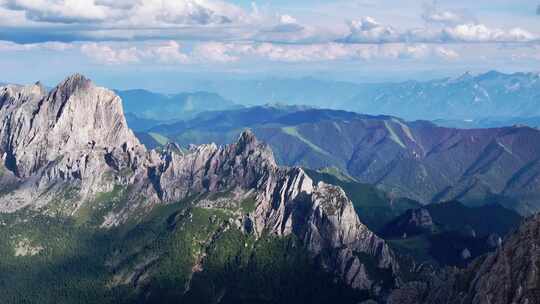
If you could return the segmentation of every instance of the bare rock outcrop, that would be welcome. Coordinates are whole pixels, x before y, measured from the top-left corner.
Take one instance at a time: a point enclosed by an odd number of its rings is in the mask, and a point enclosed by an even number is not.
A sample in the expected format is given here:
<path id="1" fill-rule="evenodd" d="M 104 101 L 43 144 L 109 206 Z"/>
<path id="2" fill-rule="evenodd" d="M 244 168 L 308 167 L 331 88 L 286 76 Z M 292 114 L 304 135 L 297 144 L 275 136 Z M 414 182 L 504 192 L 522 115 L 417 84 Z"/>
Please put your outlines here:
<path id="1" fill-rule="evenodd" d="M 491 303 L 495 304 L 512 303 L 521 304 L 540 303 L 540 215 L 536 215 L 528 220 L 513 234 L 508 238 L 497 252 L 488 256 L 478 268 L 467 270 L 474 273 L 468 289 L 465 303 Z"/>
<path id="2" fill-rule="evenodd" d="M 0 150 L 7 175 L 18 180 L 20 185 L 10 193 L 0 198 L 0 210 L 11 211 L 21 208 L 29 204 L 45 204 L 61 191 L 66 182 L 80 189 L 79 193 L 83 199 L 99 192 L 110 191 L 114 182 L 129 183 L 128 177 L 114 172 L 132 172 L 144 162 L 145 150 L 128 127 L 123 112 L 120 98 L 111 91 L 97 86 L 83 76 L 76 74 L 66 79 L 51 91 L 47 92 L 39 83 L 29 86 L 7 86 L 0 89 Z"/>

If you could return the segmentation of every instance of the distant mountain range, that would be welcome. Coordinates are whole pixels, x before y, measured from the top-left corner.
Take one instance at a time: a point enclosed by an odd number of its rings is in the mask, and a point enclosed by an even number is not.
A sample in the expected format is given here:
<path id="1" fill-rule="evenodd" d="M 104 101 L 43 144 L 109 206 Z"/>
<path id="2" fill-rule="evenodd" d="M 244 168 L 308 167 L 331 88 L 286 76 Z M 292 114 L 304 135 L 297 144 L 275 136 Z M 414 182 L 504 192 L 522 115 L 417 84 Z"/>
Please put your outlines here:
<path id="1" fill-rule="evenodd" d="M 476 75 L 467 73 L 455 78 L 447 78 L 428 81 L 409 81 L 397 83 L 365 83 L 361 84 L 317 79 L 313 78 L 287 79 L 272 78 L 260 80 L 246 80 L 228 81 L 220 85 L 209 83 L 204 91 L 166 95 L 143 90 L 116 91 L 123 100 L 126 113 L 130 114 L 142 119 L 158 120 L 162 123 L 190 119 L 201 112 L 234 109 L 245 106 L 272 104 L 295 105 L 304 105 L 317 108 L 328 108 L 374 115 L 392 115 L 408 120 L 430 120 L 447 127 L 472 128 L 499 127 L 520 124 L 536 127 L 540 126 L 540 76 L 536 73 L 520 73 L 508 74 L 493 71 Z M 135 131 L 144 131 L 139 124 L 130 124 Z"/>
<path id="2" fill-rule="evenodd" d="M 323 80 L 310 77 L 296 79 L 274 78 L 251 80 L 226 81 L 220 84 L 209 83 L 204 89 L 219 94 L 242 105 L 261 105 L 269 103 L 279 103 L 291 105 L 299 104 L 323 108 L 339 109 L 374 115 L 384 114 L 397 116 L 409 120 L 425 120 L 448 119 L 459 120 L 480 119 L 490 117 L 523 117 L 540 116 L 540 73 L 519 73 L 507 74 L 495 71 L 475 75 L 468 72 L 458 77 L 438 79 L 427 81 L 416 81 L 372 83 L 358 83 L 339 81 Z"/>
<path id="3" fill-rule="evenodd" d="M 218 83 L 206 83 L 199 89 L 215 92 L 228 99 L 244 105 L 260 105 L 277 103 L 291 105 L 305 105 L 330 108 L 336 108 L 343 105 L 343 103 L 350 100 L 361 92 L 370 88 L 373 84 L 360 84 L 351 82 L 341 81 L 324 80 L 311 77 L 305 77 L 303 78 L 272 78 L 248 80 L 228 80 Z"/>
<path id="4" fill-rule="evenodd" d="M 131 112 L 127 112 L 129 113 L 125 113 L 126 120 L 128 124 L 131 129 L 137 132 L 141 131 L 145 131 L 150 129 L 156 126 L 163 124 L 164 122 L 160 120 L 150 119 L 140 117 L 135 114 Z"/>
<path id="5" fill-rule="evenodd" d="M 151 121 L 174 121 L 193 118 L 197 114 L 206 111 L 233 109 L 242 107 L 214 93 L 204 92 L 184 93 L 168 95 L 138 89 L 136 90 L 115 91 L 122 99 L 125 112 L 131 115 L 131 123 L 138 121 L 132 126 L 137 132 L 137 128 L 147 125 L 136 120 L 143 119 L 147 123 Z"/>
<path id="6" fill-rule="evenodd" d="M 525 117 L 540 116 L 540 74 L 534 73 L 523 73 L 505 74 L 494 71 L 485 74 L 475 75 L 468 73 L 456 78 L 449 78 L 424 82 L 412 81 L 397 83 L 378 84 L 363 86 L 361 91 L 355 97 L 340 104 L 339 108 L 370 114 L 382 114 L 395 115 L 410 120 L 421 119 L 425 120 L 448 119 L 478 119 L 492 117 Z"/>
<path id="7" fill-rule="evenodd" d="M 540 73 L 519 73 L 507 74 L 495 71 L 480 74 L 466 73 L 457 77 L 420 81 L 412 80 L 401 82 L 361 83 L 317 79 L 312 77 L 298 78 L 273 78 L 249 80 L 225 80 L 221 82 L 205 82 L 195 86 L 196 91 L 173 94 L 162 94 L 142 89 L 122 90 L 115 91 L 123 100 L 125 112 L 141 118 L 169 122 L 190 119 L 201 112 L 234 109 L 238 107 L 271 104 L 298 105 L 343 110 L 372 115 L 392 115 L 408 120 L 430 120 L 442 125 L 463 128 L 494 127 L 522 124 L 538 127 L 540 119 Z"/>
<path id="8" fill-rule="evenodd" d="M 494 128 L 507 126 L 524 125 L 537 128 L 540 128 L 540 116 L 534 116 L 530 117 L 495 117 L 480 119 L 456 120 L 445 120 L 443 119 L 432 121 L 436 124 L 442 126 L 456 128 Z"/>
<path id="9" fill-rule="evenodd" d="M 154 145 L 150 139 L 158 137 L 161 142 L 174 141 L 184 146 L 205 142 L 228 143 L 243 129 L 250 128 L 264 141 L 270 144 L 279 163 L 286 165 L 297 165 L 315 169 L 335 167 L 362 183 L 374 184 L 396 197 L 406 197 L 425 203 L 459 200 L 470 206 L 481 205 L 487 202 L 498 202 L 525 215 L 540 210 L 540 161 L 537 154 L 540 149 L 540 131 L 529 127 L 513 127 L 464 130 L 440 127 L 425 121 L 408 122 L 391 116 L 371 116 L 342 111 L 276 106 L 259 106 L 237 110 L 206 113 L 192 120 L 153 128 L 146 138 L 139 137 L 145 144 Z"/>

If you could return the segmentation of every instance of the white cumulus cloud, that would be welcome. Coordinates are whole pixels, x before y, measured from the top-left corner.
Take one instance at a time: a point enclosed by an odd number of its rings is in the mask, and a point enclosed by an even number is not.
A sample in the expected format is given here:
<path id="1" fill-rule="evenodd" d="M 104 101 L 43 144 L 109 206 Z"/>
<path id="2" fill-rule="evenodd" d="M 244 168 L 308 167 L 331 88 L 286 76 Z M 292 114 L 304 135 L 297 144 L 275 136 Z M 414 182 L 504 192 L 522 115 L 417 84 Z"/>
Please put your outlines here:
<path id="1" fill-rule="evenodd" d="M 233 54 L 235 49 L 235 45 L 226 43 L 214 42 L 208 42 L 196 46 L 194 52 L 200 61 L 205 62 L 217 62 L 222 63 L 235 62 L 240 59 L 238 56 Z"/>
<path id="2" fill-rule="evenodd" d="M 435 4 L 424 4 L 423 10 L 422 17 L 426 22 L 436 24 L 440 24 L 450 26 L 474 22 L 475 23 L 477 22 L 476 18 L 468 11 L 463 9 L 459 10 L 446 10 L 442 9 Z"/>
<path id="3" fill-rule="evenodd" d="M 489 28 L 482 24 L 463 24 L 452 27 L 445 28 L 440 32 L 440 41 L 461 42 L 525 42 L 534 40 L 539 38 L 537 36 L 527 31 L 520 28 L 514 28 L 509 30 L 495 29 Z"/>
<path id="4" fill-rule="evenodd" d="M 146 63 L 175 64 L 184 64 L 191 63 L 191 59 L 189 55 L 183 52 L 181 44 L 175 41 L 164 41 L 162 42 L 152 42 L 144 44 L 134 45 L 128 45 L 124 43 L 111 43 L 101 42 L 85 43 L 80 46 L 81 53 L 97 63 L 108 65 L 120 65 Z"/>
<path id="5" fill-rule="evenodd" d="M 94 43 L 86 43 L 81 46 L 81 52 L 98 63 L 115 65 L 120 64 L 135 63 L 140 61 L 140 54 L 139 50 L 135 47 L 119 48 L 114 48 L 109 45 Z"/>
<path id="6" fill-rule="evenodd" d="M 346 42 L 359 43 L 376 43 L 395 42 L 401 39 L 400 34 L 396 29 L 390 26 L 386 26 L 379 23 L 373 18 L 368 16 L 369 17 L 364 17 L 358 21 L 350 21 L 348 25 L 349 25 L 350 33 L 345 39 Z"/>
<path id="7" fill-rule="evenodd" d="M 465 42 L 480 43 L 505 42 L 529 42 L 538 40 L 539 36 L 523 29 L 519 28 L 506 29 L 491 28 L 483 24 L 472 23 L 460 24 L 452 26 L 416 28 L 412 29 L 398 30 L 394 27 L 378 23 L 373 17 L 365 17 L 358 21 L 353 21 L 349 23 L 350 33 L 339 41 L 347 43 L 371 43 L 375 44 L 388 43 L 461 43 Z"/>
<path id="8" fill-rule="evenodd" d="M 444 59 L 450 60 L 454 60 L 459 58 L 461 56 L 454 50 L 443 47 L 436 47 L 435 49 L 435 53 L 440 57 Z"/>
<path id="9" fill-rule="evenodd" d="M 171 24 L 180 25 L 206 25 L 235 23 L 244 21 L 249 18 L 249 14 L 237 6 L 218 0 L 3 0 L 0 4 L 4 9 L 24 12 L 28 20 L 38 21 L 50 23 L 88 23 L 114 25 L 129 25 L 142 27 Z"/>
<path id="10" fill-rule="evenodd" d="M 58 1 L 46 0 L 4 0 L 3 7 L 10 10 L 23 11 L 29 20 L 56 23 L 62 23 L 93 22 L 105 20 L 108 16 L 108 11 L 105 7 L 98 5 L 92 0 L 62 0 Z"/>
<path id="11" fill-rule="evenodd" d="M 60 51 L 64 51 L 75 48 L 71 43 L 53 42 L 36 43 L 26 44 L 20 44 L 9 41 L 4 41 L 0 40 L 0 51 L 34 51 L 39 50 Z"/>
<path id="12" fill-rule="evenodd" d="M 156 58 L 158 62 L 163 63 L 179 63 L 183 64 L 191 62 L 189 56 L 182 51 L 182 46 L 178 42 L 174 41 L 167 41 L 167 42 L 159 44 L 152 45 L 148 47 L 143 51 L 145 57 L 151 57 Z"/>

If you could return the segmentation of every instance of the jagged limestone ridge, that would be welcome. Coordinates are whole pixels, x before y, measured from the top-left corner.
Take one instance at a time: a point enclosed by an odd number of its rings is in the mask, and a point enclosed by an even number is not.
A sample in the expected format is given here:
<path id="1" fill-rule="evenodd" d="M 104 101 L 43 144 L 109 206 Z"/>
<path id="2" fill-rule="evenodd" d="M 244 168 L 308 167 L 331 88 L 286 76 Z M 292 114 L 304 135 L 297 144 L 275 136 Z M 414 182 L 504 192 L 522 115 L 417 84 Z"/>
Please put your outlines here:
<path id="1" fill-rule="evenodd" d="M 351 202 L 341 188 L 326 184 L 321 182 L 317 184 L 300 168 L 287 168 L 277 166 L 271 151 L 268 146 L 256 140 L 252 132 L 248 130 L 242 133 L 235 144 L 219 147 L 213 144 L 194 147 L 185 154 L 169 147 L 161 154 L 153 153 L 153 165 L 149 169 L 151 185 L 162 201 L 178 201 L 197 193 L 226 191 L 231 189 L 256 190 L 256 209 L 244 221 L 248 221 L 257 235 L 271 234 L 280 236 L 295 235 L 300 238 L 314 255 L 319 258 L 323 266 L 339 275 L 352 287 L 362 289 L 371 289 L 376 282 L 365 266 L 368 261 L 362 260 L 362 254 L 372 257 L 375 268 L 386 269 L 396 275 L 398 266 L 394 256 L 386 243 L 360 222 Z"/>
<path id="2" fill-rule="evenodd" d="M 386 243 L 359 221 L 351 202 L 340 188 L 322 183 L 316 184 L 300 168 L 284 168 L 277 166 L 271 151 L 265 144 L 258 142 L 251 131 L 243 132 L 235 144 L 219 147 L 214 144 L 192 147 L 185 153 L 172 144 L 162 151 L 147 151 L 137 140 L 126 124 L 120 100 L 112 91 L 98 87 L 81 75 L 73 75 L 48 93 L 39 85 L 24 87 L 8 87 L 0 89 L 0 117 L 3 126 L 0 132 L 0 151 L 4 156 L 4 163 L 12 178 L 18 179 L 19 185 L 10 193 L 0 197 L 1 211 L 10 212 L 28 206 L 32 208 L 44 208 L 68 186 L 79 190 L 72 213 L 100 193 L 112 191 L 116 184 L 130 188 L 125 198 L 129 201 L 123 208 L 109 212 L 101 226 L 105 228 L 120 225 L 129 219 L 136 210 L 148 210 L 157 204 L 179 202 L 192 195 L 203 193 L 218 193 L 234 189 L 245 192 L 256 191 L 256 209 L 241 220 L 252 223 L 254 234 L 297 235 L 325 268 L 339 276 L 353 288 L 368 289 L 381 284 L 368 269 L 369 263 L 396 274 L 398 269 L 394 256 Z"/>

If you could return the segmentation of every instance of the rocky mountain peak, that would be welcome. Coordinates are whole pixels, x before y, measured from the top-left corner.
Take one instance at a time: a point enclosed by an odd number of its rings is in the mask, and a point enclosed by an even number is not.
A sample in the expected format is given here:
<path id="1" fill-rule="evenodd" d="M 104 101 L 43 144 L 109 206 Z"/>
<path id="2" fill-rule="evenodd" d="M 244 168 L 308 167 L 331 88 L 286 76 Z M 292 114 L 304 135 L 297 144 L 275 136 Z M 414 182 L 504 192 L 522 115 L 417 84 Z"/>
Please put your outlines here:
<path id="1" fill-rule="evenodd" d="M 258 141 L 254 133 L 250 130 L 246 128 L 240 135 L 235 145 L 237 154 L 249 155 L 255 152 L 259 153 L 271 163 L 275 165 L 275 160 L 272 152 L 268 145 L 262 142 Z"/>
<path id="2" fill-rule="evenodd" d="M 92 81 L 84 76 L 84 75 L 77 73 L 68 77 L 57 86 L 56 89 L 61 91 L 69 95 L 79 89 L 86 89 L 94 85 Z"/>
<path id="3" fill-rule="evenodd" d="M 256 145 L 258 142 L 255 135 L 252 130 L 248 129 L 246 129 L 241 133 L 237 142 L 239 146 L 247 146 Z"/>
<path id="4" fill-rule="evenodd" d="M 131 146 L 138 145 L 138 141 L 128 127 L 123 110 L 121 100 L 114 92 L 104 88 L 95 86 L 92 81 L 80 74 L 76 74 L 69 77 L 57 86 L 49 95 L 46 101 L 51 104 L 56 115 L 57 123 L 59 124 L 58 129 L 65 129 L 63 124 L 66 123 L 70 125 L 70 129 L 77 130 L 82 141 L 80 143 L 85 144 L 89 142 L 94 142 L 103 146 L 117 146 L 127 143 Z"/>
<path id="5" fill-rule="evenodd" d="M 78 74 L 69 77 L 48 93 L 43 86 L 38 83 L 30 86 L 9 86 L 0 92 L 0 153 L 3 157 L 3 165 L 25 184 L 31 177 L 39 187 L 28 187 L 36 192 L 32 195 L 38 195 L 42 189 L 47 189 L 60 180 L 67 181 L 75 180 L 81 183 L 80 187 L 83 192 L 88 193 L 107 189 L 95 185 L 104 182 L 100 176 L 111 170 L 118 170 L 123 167 L 132 165 L 144 158 L 145 150 L 128 126 L 124 115 L 120 98 L 112 91 L 96 86 L 87 78 Z M 12 204 L 12 208 L 18 208 L 24 204 L 32 203 L 28 199 L 9 197 L 5 200 L 20 201 Z M 29 196 L 28 191 L 21 191 L 23 196 Z"/>
<path id="6" fill-rule="evenodd" d="M 47 94 L 47 90 L 46 88 L 41 81 L 37 81 L 34 85 L 33 87 L 40 91 L 40 92 L 42 95 L 46 95 Z"/>
<path id="7" fill-rule="evenodd" d="M 261 145 L 261 144 L 257 139 L 255 135 L 250 129 L 245 129 L 239 136 L 236 142 L 236 146 L 237 146 L 239 152 L 247 152 L 256 148 Z"/>

